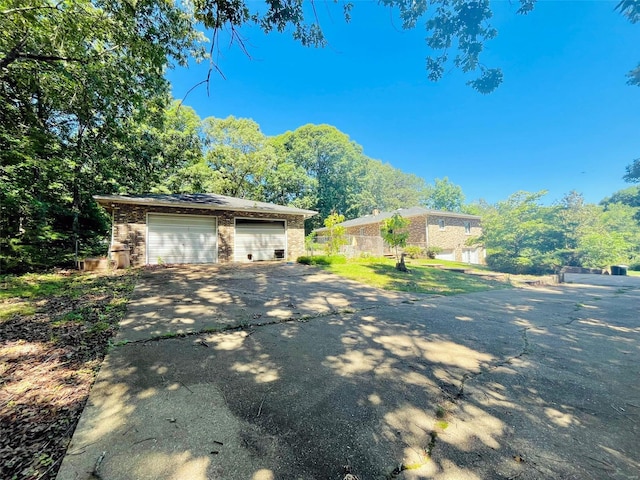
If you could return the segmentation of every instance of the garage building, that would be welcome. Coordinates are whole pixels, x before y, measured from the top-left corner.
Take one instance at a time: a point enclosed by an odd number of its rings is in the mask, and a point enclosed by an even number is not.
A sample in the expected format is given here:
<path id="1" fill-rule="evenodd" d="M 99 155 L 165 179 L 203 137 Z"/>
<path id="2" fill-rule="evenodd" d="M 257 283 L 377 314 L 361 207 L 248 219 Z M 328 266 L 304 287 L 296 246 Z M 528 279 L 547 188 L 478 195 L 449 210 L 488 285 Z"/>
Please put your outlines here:
<path id="1" fill-rule="evenodd" d="M 111 243 L 122 243 L 129 247 L 132 265 L 159 264 L 246 262 L 265 260 L 294 260 L 304 253 L 304 221 L 318 212 L 214 194 L 130 195 L 98 195 L 93 197 L 112 216 L 112 234 Z"/>

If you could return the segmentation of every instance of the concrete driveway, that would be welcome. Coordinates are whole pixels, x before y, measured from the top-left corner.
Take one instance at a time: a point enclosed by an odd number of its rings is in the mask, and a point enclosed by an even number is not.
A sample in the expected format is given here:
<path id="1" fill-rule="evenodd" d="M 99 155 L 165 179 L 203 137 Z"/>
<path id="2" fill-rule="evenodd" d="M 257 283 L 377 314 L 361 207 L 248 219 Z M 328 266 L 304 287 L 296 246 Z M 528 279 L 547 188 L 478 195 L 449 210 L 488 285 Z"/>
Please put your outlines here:
<path id="1" fill-rule="evenodd" d="M 106 358 L 57 479 L 357 479 L 632 479 L 640 476 L 640 281 L 629 277 L 615 285 L 588 285 L 589 278 L 553 287 L 503 290 L 451 297 L 419 296 L 378 291 L 298 264 L 161 268 L 144 272 L 119 335 L 120 344 Z"/>

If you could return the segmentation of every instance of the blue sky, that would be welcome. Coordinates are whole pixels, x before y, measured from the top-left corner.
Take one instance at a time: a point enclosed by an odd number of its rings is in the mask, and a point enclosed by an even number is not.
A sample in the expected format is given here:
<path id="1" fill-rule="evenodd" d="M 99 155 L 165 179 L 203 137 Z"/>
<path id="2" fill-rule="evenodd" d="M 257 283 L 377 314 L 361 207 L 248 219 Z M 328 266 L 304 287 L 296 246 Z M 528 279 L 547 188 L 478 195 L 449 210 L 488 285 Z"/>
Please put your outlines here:
<path id="1" fill-rule="evenodd" d="M 503 68 L 505 82 L 491 95 L 481 95 L 464 84 L 468 77 L 451 70 L 438 84 L 426 79 L 425 58 L 429 53 L 422 21 L 414 30 L 404 31 L 396 15 L 371 1 L 354 1 L 351 24 L 346 24 L 332 2 L 315 2 L 329 46 L 323 49 L 303 48 L 287 34 L 264 34 L 254 27 L 245 27 L 242 31 L 251 59 L 236 46 L 221 46 L 216 61 L 227 79 L 214 74 L 208 95 L 204 85 L 193 90 L 184 101 L 202 117 L 252 117 L 267 135 L 276 135 L 309 123 L 334 125 L 363 147 L 365 154 L 422 177 L 428 182 L 445 176 L 462 187 L 468 202 L 481 198 L 492 203 L 508 197 L 512 192 L 549 190 L 545 203 L 550 203 L 572 190 L 582 192 L 587 202 L 595 202 L 628 185 L 622 179 L 627 165 L 640 156 L 640 88 L 626 85 L 625 74 L 640 62 L 640 25 L 633 25 L 613 10 L 617 2 L 593 1 L 572 2 L 540 1 L 529 16 L 515 15 L 518 2 L 492 2 L 498 38 L 487 43 L 482 61 L 486 66 Z M 167 77 L 172 83 L 174 97 L 180 99 L 199 81 L 205 78 L 209 65 L 201 64 L 169 71 Z"/>

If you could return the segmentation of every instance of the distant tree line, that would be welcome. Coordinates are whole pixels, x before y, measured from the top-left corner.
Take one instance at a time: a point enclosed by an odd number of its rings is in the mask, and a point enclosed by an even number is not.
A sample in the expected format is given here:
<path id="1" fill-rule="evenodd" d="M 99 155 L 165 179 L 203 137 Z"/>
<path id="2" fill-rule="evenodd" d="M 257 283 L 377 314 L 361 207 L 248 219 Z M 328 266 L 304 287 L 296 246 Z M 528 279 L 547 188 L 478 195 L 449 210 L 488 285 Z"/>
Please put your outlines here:
<path id="1" fill-rule="evenodd" d="M 603 268 L 622 263 L 640 271 L 640 226 L 639 222 L 640 202 L 640 187 L 633 187 L 615 193 L 598 204 L 585 204 L 582 194 L 573 191 L 567 194 L 560 200 L 549 206 L 542 205 L 540 201 L 547 192 L 516 192 L 507 199 L 492 205 L 482 202 L 467 206 L 465 211 L 482 216 L 483 235 L 468 242 L 485 245 L 488 265 L 497 270 L 514 273 L 545 273 L 557 271 L 562 265 L 595 268 Z"/>

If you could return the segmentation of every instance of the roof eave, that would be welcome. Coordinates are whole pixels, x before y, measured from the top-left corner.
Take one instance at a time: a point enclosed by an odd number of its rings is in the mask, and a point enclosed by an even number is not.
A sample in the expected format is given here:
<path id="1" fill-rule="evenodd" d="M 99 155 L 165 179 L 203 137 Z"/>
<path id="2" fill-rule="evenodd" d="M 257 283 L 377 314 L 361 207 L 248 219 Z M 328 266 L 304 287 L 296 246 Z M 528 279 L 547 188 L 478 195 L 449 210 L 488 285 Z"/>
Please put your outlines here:
<path id="1" fill-rule="evenodd" d="M 100 205 L 108 207 L 113 207 L 117 204 L 127 204 L 148 206 L 177 207 L 189 208 L 207 210 L 230 210 L 253 213 L 270 213 L 287 215 L 301 215 L 306 219 L 315 216 L 319 212 L 300 209 L 300 212 L 292 212 L 278 209 L 250 208 L 238 206 L 209 205 L 205 204 L 196 204 L 188 202 L 178 201 L 173 202 L 169 201 L 155 200 L 142 198 L 116 197 L 101 195 L 94 195 L 93 197 Z"/>

